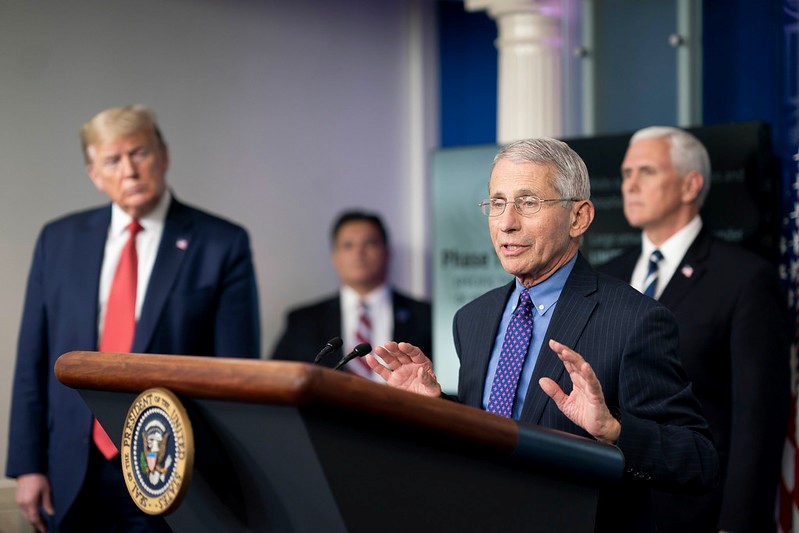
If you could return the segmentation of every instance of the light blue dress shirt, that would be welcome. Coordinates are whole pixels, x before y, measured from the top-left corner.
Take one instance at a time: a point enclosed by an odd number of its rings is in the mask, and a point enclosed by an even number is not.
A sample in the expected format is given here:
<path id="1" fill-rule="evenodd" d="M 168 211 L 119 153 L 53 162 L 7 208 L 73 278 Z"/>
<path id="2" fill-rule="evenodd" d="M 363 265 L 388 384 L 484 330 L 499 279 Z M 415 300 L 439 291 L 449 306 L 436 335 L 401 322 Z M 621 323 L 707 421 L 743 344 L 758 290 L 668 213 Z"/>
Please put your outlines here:
<path id="1" fill-rule="evenodd" d="M 516 393 L 512 414 L 512 418 L 519 420 L 535 365 L 559 297 L 576 261 L 576 255 L 547 279 L 528 290 L 534 305 L 533 322 L 533 332 L 530 344 L 521 373 Z M 497 368 L 506 330 L 524 287 L 516 279 L 516 285 L 506 304 L 492 352 L 489 363 L 482 402 L 483 410 L 487 408 L 491 389 Z"/>

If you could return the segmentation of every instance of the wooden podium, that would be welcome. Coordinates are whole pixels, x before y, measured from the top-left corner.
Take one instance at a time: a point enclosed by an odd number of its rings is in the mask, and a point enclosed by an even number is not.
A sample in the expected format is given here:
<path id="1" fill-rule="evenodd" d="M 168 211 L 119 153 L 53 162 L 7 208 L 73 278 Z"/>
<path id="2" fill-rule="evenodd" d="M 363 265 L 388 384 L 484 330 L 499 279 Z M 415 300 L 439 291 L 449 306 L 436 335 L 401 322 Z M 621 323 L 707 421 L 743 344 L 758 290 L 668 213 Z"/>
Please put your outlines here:
<path id="1" fill-rule="evenodd" d="M 593 531 L 599 487 L 621 478 L 625 462 L 619 449 L 561 432 L 525 425 L 444 399 L 424 397 L 371 382 L 357 376 L 303 363 L 186 356 L 69 352 L 56 361 L 55 374 L 63 384 L 77 389 L 119 447 L 125 416 L 135 397 L 144 390 L 160 386 L 174 392 L 185 406 L 193 427 L 195 451 L 194 469 L 186 498 L 166 519 L 175 532 L 264 531 L 292 532 L 433 531 Z"/>

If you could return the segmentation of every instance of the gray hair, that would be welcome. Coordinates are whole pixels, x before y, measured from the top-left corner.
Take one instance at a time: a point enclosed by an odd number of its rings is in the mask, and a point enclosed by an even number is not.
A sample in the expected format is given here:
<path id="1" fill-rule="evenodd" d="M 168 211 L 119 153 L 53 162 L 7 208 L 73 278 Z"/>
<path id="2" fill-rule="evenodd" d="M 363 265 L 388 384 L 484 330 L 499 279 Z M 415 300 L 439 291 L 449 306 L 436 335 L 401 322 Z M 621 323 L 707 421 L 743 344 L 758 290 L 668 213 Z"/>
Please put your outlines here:
<path id="1" fill-rule="evenodd" d="M 536 138 L 517 141 L 502 147 L 493 160 L 492 170 L 499 160 L 506 160 L 517 163 L 533 163 L 553 167 L 555 171 L 552 177 L 552 185 L 559 195 L 563 198 L 586 200 L 590 199 L 590 183 L 587 167 L 578 154 L 565 143 L 556 139 L 548 138 Z"/>
<path id="2" fill-rule="evenodd" d="M 703 176 L 703 185 L 698 197 L 698 202 L 701 207 L 709 192 L 711 181 L 711 166 L 708 152 L 702 143 L 692 134 L 679 128 L 662 126 L 653 126 L 641 129 L 634 133 L 630 140 L 629 145 L 637 141 L 648 139 L 665 139 L 670 145 L 670 159 L 672 164 L 681 178 L 685 176 L 692 171 L 696 171 Z"/>

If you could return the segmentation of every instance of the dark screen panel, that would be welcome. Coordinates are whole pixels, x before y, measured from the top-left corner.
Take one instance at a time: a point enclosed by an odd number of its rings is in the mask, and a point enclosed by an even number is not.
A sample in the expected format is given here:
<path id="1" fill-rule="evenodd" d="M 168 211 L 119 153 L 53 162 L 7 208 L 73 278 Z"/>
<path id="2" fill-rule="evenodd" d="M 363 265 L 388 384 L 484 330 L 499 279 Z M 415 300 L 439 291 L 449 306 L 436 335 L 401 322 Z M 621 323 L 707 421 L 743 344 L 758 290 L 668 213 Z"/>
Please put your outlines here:
<path id="1" fill-rule="evenodd" d="M 690 128 L 686 128 L 704 143 L 709 153 L 712 167 L 711 189 L 702 211 L 703 223 L 717 236 L 731 242 L 736 242 L 775 263 L 779 260 L 779 176 L 774 167 L 769 125 L 764 122 L 745 122 Z M 616 256 L 625 248 L 640 243 L 640 232 L 628 226 L 624 217 L 620 187 L 620 167 L 631 133 L 627 134 L 576 139 L 565 141 L 584 159 L 591 177 L 592 197 L 597 215 L 585 239 L 583 251 L 592 264 L 600 264 Z"/>

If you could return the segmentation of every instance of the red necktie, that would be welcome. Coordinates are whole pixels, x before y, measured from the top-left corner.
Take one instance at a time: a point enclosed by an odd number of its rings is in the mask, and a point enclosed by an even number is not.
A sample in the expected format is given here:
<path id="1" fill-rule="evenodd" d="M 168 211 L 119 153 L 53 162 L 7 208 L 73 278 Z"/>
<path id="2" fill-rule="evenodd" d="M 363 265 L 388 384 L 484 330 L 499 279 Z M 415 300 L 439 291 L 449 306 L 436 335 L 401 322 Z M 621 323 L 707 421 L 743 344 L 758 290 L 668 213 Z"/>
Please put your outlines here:
<path id="1" fill-rule="evenodd" d="M 135 241 L 137 233 L 143 229 L 137 220 L 132 220 L 128 226 L 129 237 L 122 251 L 111 287 L 106 307 L 105 319 L 98 349 L 102 352 L 129 352 L 132 346 L 136 322 L 135 316 L 137 285 L 138 260 Z M 118 450 L 95 417 L 92 435 L 95 443 L 106 459 L 110 460 L 118 454 Z"/>
<path id="2" fill-rule="evenodd" d="M 367 304 L 362 301 L 359 306 L 359 314 L 355 337 L 356 343 L 371 343 L 372 331 L 372 326 Z M 349 371 L 363 377 L 372 378 L 372 371 L 366 362 L 361 357 L 357 357 L 345 366 Z"/>

